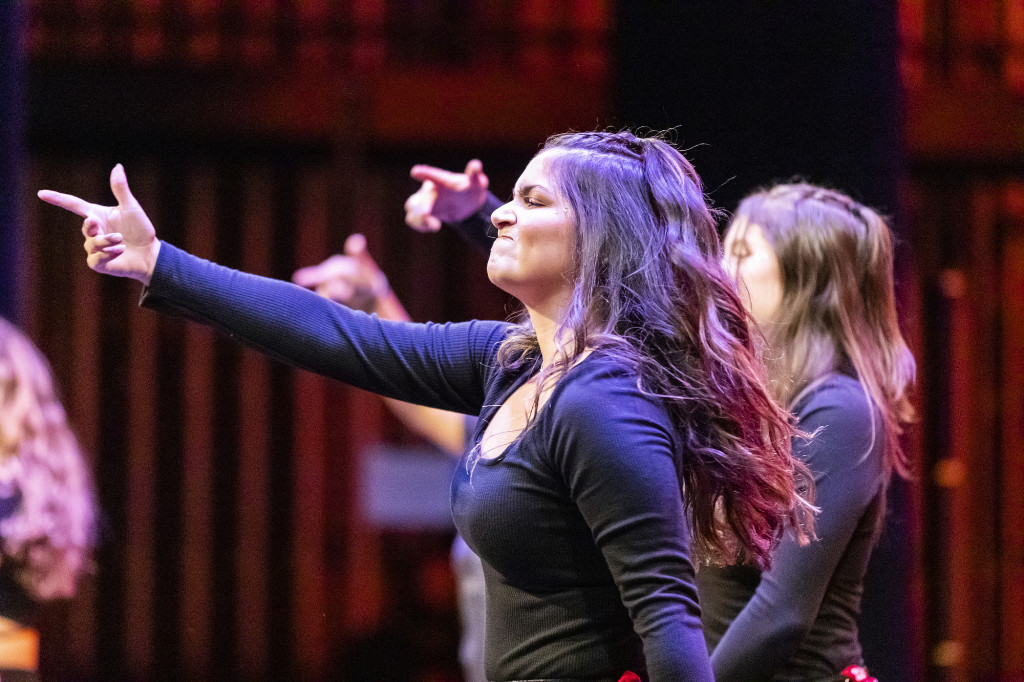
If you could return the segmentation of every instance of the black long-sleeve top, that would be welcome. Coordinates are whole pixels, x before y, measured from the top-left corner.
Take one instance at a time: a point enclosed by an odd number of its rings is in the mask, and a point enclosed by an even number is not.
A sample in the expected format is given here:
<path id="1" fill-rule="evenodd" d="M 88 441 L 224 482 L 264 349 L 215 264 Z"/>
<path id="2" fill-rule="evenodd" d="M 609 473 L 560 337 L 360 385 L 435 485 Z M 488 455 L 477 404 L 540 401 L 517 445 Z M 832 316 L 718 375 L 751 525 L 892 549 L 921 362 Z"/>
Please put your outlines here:
<path id="1" fill-rule="evenodd" d="M 710 681 L 712 676 L 703 637 L 676 464 L 679 449 L 667 412 L 659 402 L 639 393 L 634 378 L 615 359 L 594 353 L 563 376 L 531 428 L 496 460 L 477 459 L 471 450 L 460 462 L 452 487 L 453 514 L 459 531 L 484 562 L 487 587 L 487 675 L 493 680 L 562 680 L 612 682 L 628 669 L 656 682 Z M 142 304 L 205 322 L 279 359 L 389 397 L 479 416 L 474 443 L 507 397 L 539 369 L 539 357 L 514 370 L 500 368 L 494 356 L 509 327 L 506 323 L 477 321 L 445 325 L 390 322 L 340 306 L 294 285 L 233 271 L 191 256 L 165 243 Z"/>
<path id="2" fill-rule="evenodd" d="M 884 514 L 885 473 L 883 457 L 885 439 L 880 415 L 868 401 L 862 385 L 852 376 L 838 373 L 830 375 L 795 406 L 799 427 L 814 438 L 794 441 L 794 453 L 811 469 L 816 487 L 816 529 L 819 539 L 801 548 L 788 534 L 774 554 L 771 568 L 764 572 L 749 566 L 701 567 L 697 577 L 706 639 L 711 650 L 715 677 L 718 682 L 805 681 L 831 676 L 850 665 L 863 663 L 857 628 L 865 572 Z"/>

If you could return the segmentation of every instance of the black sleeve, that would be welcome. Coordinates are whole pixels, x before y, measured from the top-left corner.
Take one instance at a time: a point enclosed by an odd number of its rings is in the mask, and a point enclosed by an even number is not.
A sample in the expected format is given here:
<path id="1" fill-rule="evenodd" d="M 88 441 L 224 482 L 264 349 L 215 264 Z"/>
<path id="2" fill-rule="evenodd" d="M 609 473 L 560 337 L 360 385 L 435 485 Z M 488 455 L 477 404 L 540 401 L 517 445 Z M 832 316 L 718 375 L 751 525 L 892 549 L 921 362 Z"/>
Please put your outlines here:
<path id="1" fill-rule="evenodd" d="M 799 427 L 807 433 L 818 433 L 813 438 L 794 440 L 794 454 L 804 461 L 812 472 L 816 488 L 815 504 L 821 509 L 816 518 L 817 540 L 801 547 L 788 532 L 773 556 L 771 569 L 763 573 L 754 595 L 730 625 L 711 656 L 717 682 L 754 682 L 772 679 L 774 671 L 792 657 L 813 625 L 836 567 L 844 554 L 863 514 L 877 494 L 882 483 L 881 449 L 873 439 L 883 438 L 879 416 L 872 426 L 872 411 L 862 390 L 827 388 L 818 393 L 799 414 Z"/>
<path id="2" fill-rule="evenodd" d="M 492 226 L 490 217 L 495 209 L 504 203 L 492 193 L 488 193 L 485 203 L 477 212 L 461 221 L 447 224 L 466 241 L 481 251 L 489 252 L 494 238 L 488 234 Z"/>
<path id="3" fill-rule="evenodd" d="M 623 378 L 592 383 L 570 383 L 554 403 L 557 428 L 552 457 L 604 557 L 642 643 L 651 682 L 712 682 L 712 672 L 700 625 L 700 614 L 690 553 L 689 536 L 676 469 L 673 441 L 667 416 L 661 406 L 639 393 L 631 379 Z"/>
<path id="4" fill-rule="evenodd" d="M 243 273 L 196 258 L 164 242 L 149 287 L 143 292 L 142 305 L 207 324 L 277 359 L 387 397 L 468 414 L 479 414 L 484 398 L 486 381 L 493 366 L 493 357 L 507 327 L 505 323 L 477 321 L 453 324 L 419 324 L 385 321 L 328 300 L 291 283 Z"/>

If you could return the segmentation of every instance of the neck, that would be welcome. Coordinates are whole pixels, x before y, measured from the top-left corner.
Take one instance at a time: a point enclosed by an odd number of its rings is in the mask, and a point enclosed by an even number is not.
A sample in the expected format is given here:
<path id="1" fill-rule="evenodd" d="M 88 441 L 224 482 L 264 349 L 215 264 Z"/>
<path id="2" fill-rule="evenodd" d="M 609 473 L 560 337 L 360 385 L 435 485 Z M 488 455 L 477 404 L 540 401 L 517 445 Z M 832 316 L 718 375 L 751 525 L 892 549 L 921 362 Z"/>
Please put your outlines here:
<path id="1" fill-rule="evenodd" d="M 556 318 L 538 309 L 526 307 L 537 337 L 542 357 L 542 367 L 547 367 L 556 359 L 566 339 L 564 334 L 556 338 L 558 323 Z"/>
<path id="2" fill-rule="evenodd" d="M 537 338 L 542 358 L 542 369 L 546 368 L 562 356 L 568 356 L 574 342 L 573 330 L 567 329 L 558 330 L 558 321 L 564 313 L 564 308 L 559 308 L 557 317 L 546 310 L 525 306 Z M 584 350 L 575 360 L 574 364 L 590 354 L 590 350 Z"/>

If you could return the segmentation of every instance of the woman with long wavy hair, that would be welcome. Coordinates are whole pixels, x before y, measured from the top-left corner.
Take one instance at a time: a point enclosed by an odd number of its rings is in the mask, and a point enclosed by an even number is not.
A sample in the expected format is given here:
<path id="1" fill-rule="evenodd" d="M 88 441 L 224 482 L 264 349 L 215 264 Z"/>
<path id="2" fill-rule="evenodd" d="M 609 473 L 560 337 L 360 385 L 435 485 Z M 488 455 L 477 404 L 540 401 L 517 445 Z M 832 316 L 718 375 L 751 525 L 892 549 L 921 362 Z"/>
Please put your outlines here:
<path id="1" fill-rule="evenodd" d="M 740 560 L 766 566 L 783 525 L 804 528 L 809 507 L 798 492 L 788 416 L 771 398 L 741 302 L 721 265 L 715 222 L 691 164 L 668 143 L 623 132 L 552 136 L 524 170 L 509 201 L 491 215 L 497 234 L 487 265 L 490 280 L 523 303 L 523 315 L 514 323 L 477 321 L 444 325 L 391 323 L 347 309 L 300 288 L 222 268 L 160 242 L 117 165 L 110 181 L 118 206 L 102 207 L 69 195 L 43 191 L 40 198 L 82 215 L 89 264 L 99 272 L 136 278 L 148 286 L 143 305 L 201 320 L 284 360 L 387 396 L 481 417 L 452 483 L 452 509 L 459 531 L 484 561 L 487 589 L 486 669 L 491 680 L 711 681 L 695 586 L 694 560 Z"/>
<path id="2" fill-rule="evenodd" d="M 893 472 L 906 476 L 910 469 L 898 436 L 915 415 L 907 395 L 915 376 L 915 362 L 898 328 L 893 277 L 893 243 L 887 224 L 875 211 L 836 191 L 801 183 L 779 185 L 753 194 L 740 203 L 725 238 L 726 267 L 735 275 L 743 301 L 765 336 L 767 365 L 773 395 L 796 415 L 798 427 L 809 436 L 795 439 L 794 452 L 814 474 L 817 507 L 816 529 L 819 539 L 803 547 L 792 537 L 784 538 L 768 571 L 752 565 L 701 567 L 698 577 L 706 633 L 718 682 L 770 680 L 804 681 L 866 679 L 858 636 L 858 621 L 865 571 L 884 519 L 887 484 Z"/>
<path id="3" fill-rule="evenodd" d="M 38 650 L 38 636 L 31 627 L 37 602 L 74 596 L 79 578 L 90 568 L 97 512 L 88 464 L 69 425 L 47 362 L 40 351 L 12 324 L 0 317 L 0 675 L 5 679 L 34 679 Z"/>

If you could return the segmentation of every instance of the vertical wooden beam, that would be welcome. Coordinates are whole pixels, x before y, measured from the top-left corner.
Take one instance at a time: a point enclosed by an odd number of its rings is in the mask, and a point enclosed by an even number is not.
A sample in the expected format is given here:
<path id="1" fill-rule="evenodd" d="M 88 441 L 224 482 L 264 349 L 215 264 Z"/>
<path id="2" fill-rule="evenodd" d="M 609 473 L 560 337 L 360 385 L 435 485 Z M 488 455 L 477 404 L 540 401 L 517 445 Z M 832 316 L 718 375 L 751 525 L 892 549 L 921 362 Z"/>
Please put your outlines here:
<path id="1" fill-rule="evenodd" d="M 972 316 L 965 285 L 967 274 L 960 270 L 949 270 L 944 273 L 944 290 L 949 300 L 949 325 L 950 347 L 948 363 L 949 373 L 949 454 L 938 464 L 937 474 L 940 484 L 949 490 L 950 508 L 948 525 L 950 613 L 949 637 L 939 644 L 934 655 L 935 663 L 954 672 L 953 680 L 963 680 L 961 671 L 969 652 L 974 613 L 972 609 L 971 581 L 967 578 L 972 574 L 973 536 L 968 517 L 974 490 L 965 473 L 970 465 L 975 427 L 972 409 L 972 390 L 976 382 L 972 350 L 976 340 L 973 335 L 976 323 Z"/>
<path id="2" fill-rule="evenodd" d="M 140 677 L 151 677 L 153 673 L 154 654 L 157 646 L 154 627 L 158 612 L 154 599 L 154 591 L 157 583 L 154 532 L 156 521 L 156 507 L 160 483 L 156 464 L 157 416 L 159 412 L 160 390 L 157 373 L 158 319 L 151 312 L 128 309 L 117 313 L 125 316 L 130 334 L 130 353 L 124 359 L 129 368 L 126 412 L 130 422 L 125 479 L 125 596 L 127 663 L 130 674 Z M 148 206 L 147 212 L 157 226 L 162 223 L 159 208 L 153 201 L 159 181 L 159 170 L 151 166 L 131 165 L 127 170 L 133 193 Z M 137 285 L 132 282 L 122 282 L 136 293 Z M 109 194 L 109 190 L 96 196 L 97 201 Z M 100 276 L 90 272 L 98 281 Z"/>
<path id="3" fill-rule="evenodd" d="M 1000 458 L 1002 466 L 1002 487 L 998 511 L 1001 521 L 1001 618 L 1000 647 L 1002 663 L 1001 673 L 1007 677 L 1024 676 L 1024 182 L 1017 180 L 1007 188 L 1008 218 L 1003 240 L 1001 290 L 1000 298 L 1002 327 L 1001 400 L 1000 428 L 1002 433 Z"/>
<path id="4" fill-rule="evenodd" d="M 214 382 L 218 381 L 215 353 L 215 333 L 210 329 L 194 323 L 185 323 L 180 340 L 184 362 L 180 397 L 183 410 L 183 447 L 181 453 L 181 498 L 178 504 L 182 520 L 180 629 L 183 673 L 191 677 L 203 677 L 209 674 L 213 658 L 219 654 L 212 649 L 213 612 L 212 544 L 213 504 L 218 492 L 214 487 L 213 458 L 219 454 L 214 445 Z M 182 246 L 197 256 L 209 259 L 215 258 L 216 214 L 218 179 L 216 167 L 204 164 L 190 167 L 185 176 L 185 195 L 183 199 L 185 239 Z"/>
<path id="5" fill-rule="evenodd" d="M 950 471 L 954 472 L 951 481 L 951 525 L 949 531 L 951 607 L 951 634 L 959 655 L 950 660 L 954 680 L 967 680 L 978 673 L 992 673 L 998 669 L 998 653 L 991 644 L 998 641 L 999 621 L 998 568 L 999 564 L 998 511 L 997 500 L 999 464 L 995 446 L 1000 425 L 996 421 L 995 360 L 995 307 L 984 293 L 997 286 L 993 240 L 1000 192 L 992 185 L 977 185 L 970 200 L 968 251 L 962 255 L 962 269 L 946 288 L 951 295 L 949 381 Z"/>
<path id="6" fill-rule="evenodd" d="M 70 419 L 83 447 L 92 461 L 95 476 L 97 461 L 105 457 L 103 432 L 98 410 L 104 383 L 96 357 L 96 349 L 100 347 L 100 310 L 103 305 L 100 295 L 100 277 L 86 267 L 83 258 L 74 263 L 55 263 L 42 260 L 40 249 L 34 249 L 32 262 L 44 272 L 57 268 L 69 267 L 74 274 L 74 301 L 72 315 L 71 348 L 75 370 L 66 376 L 67 382 L 63 384 L 64 396 Z M 87 583 L 89 589 L 75 598 L 61 654 L 73 662 L 73 669 L 91 672 L 96 669 L 97 609 L 97 586 L 94 578 Z M 45 221 L 37 225 L 38 239 L 65 239 L 79 243 L 80 236 L 68 225 L 49 225 Z M 86 191 L 99 191 L 102 187 L 83 178 L 76 188 Z M 93 178 L 97 177 L 96 169 L 91 164 L 79 174 Z M 110 542 L 114 539 L 101 531 L 98 542 Z M 108 511 L 100 503 L 99 517 L 106 520 Z M 37 289 L 34 296 L 46 296 L 47 292 Z M 103 566 L 98 566 L 99 571 L 108 570 Z M 55 227 L 60 229 L 54 233 L 50 230 Z M 57 216 L 65 222 L 66 216 Z"/>
<path id="7" fill-rule="evenodd" d="M 294 432 L 293 559 L 292 566 L 295 598 L 293 602 L 297 657 L 303 677 L 316 678 L 325 675 L 328 655 L 327 646 L 324 569 L 325 532 L 325 460 L 333 446 L 326 427 L 327 380 L 303 371 L 296 371 L 293 386 L 295 428 Z M 295 262 L 304 264 L 318 261 L 318 254 L 325 253 L 329 227 L 327 215 L 329 182 L 322 167 L 299 173 L 295 188 L 299 194 Z"/>
<path id="8" fill-rule="evenodd" d="M 259 679 L 267 671 L 269 641 L 267 626 L 269 617 L 267 592 L 269 588 L 267 573 L 268 516 L 275 511 L 269 508 L 267 492 L 270 483 L 268 465 L 269 424 L 267 418 L 272 397 L 270 393 L 268 359 L 255 353 L 243 353 L 238 378 L 239 407 L 240 411 L 238 505 L 239 515 L 237 566 L 238 578 L 236 593 L 239 641 L 238 648 L 242 676 L 247 679 Z M 267 236 L 271 231 L 270 223 L 272 215 L 269 199 L 272 195 L 271 178 L 262 166 L 247 173 L 243 201 L 246 208 L 243 218 L 242 247 L 244 270 L 262 275 L 270 272 L 273 246 Z"/>

